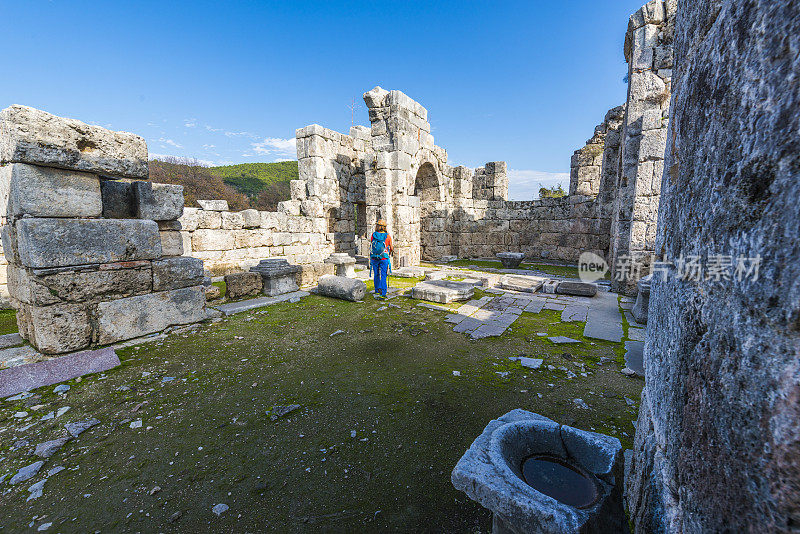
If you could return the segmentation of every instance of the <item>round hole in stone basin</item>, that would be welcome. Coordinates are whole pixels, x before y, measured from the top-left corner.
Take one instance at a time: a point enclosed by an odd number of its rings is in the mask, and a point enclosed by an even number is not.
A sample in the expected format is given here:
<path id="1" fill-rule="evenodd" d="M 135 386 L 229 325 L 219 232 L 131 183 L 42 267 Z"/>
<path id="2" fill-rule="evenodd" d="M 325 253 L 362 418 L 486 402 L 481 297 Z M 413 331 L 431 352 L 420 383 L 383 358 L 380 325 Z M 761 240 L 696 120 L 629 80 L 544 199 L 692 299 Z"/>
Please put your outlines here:
<path id="1" fill-rule="evenodd" d="M 555 456 L 542 454 L 534 454 L 524 459 L 521 463 L 522 478 L 529 485 L 536 490 L 564 504 L 578 508 L 586 508 L 592 506 L 599 497 L 598 487 L 591 477 L 562 459 Z"/>

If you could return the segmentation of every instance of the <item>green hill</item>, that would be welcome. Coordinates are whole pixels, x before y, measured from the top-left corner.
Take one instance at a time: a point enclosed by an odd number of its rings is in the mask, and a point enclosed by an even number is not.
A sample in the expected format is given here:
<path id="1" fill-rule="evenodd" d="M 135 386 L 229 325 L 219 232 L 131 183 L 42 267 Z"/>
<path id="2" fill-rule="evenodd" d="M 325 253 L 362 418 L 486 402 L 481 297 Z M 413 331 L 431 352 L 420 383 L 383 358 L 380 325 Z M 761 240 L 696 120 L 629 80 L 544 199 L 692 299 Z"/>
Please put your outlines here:
<path id="1" fill-rule="evenodd" d="M 289 199 L 289 181 L 298 178 L 298 165 L 297 160 L 271 163 L 250 163 L 213 167 L 208 168 L 211 173 L 222 178 L 225 184 L 232 187 L 249 198 L 253 206 L 259 209 L 270 210 L 275 209 L 278 202 Z"/>
<path id="2" fill-rule="evenodd" d="M 195 206 L 197 198 L 218 199 L 227 199 L 232 209 L 240 210 L 251 207 L 263 210 L 273 211 L 277 209 L 277 202 L 290 199 L 289 181 L 298 178 L 298 161 L 291 161 L 271 163 L 250 163 L 211 167 L 204 167 L 193 161 L 169 157 L 162 160 L 150 160 L 150 179 L 156 182 L 183 184 L 186 206 Z"/>

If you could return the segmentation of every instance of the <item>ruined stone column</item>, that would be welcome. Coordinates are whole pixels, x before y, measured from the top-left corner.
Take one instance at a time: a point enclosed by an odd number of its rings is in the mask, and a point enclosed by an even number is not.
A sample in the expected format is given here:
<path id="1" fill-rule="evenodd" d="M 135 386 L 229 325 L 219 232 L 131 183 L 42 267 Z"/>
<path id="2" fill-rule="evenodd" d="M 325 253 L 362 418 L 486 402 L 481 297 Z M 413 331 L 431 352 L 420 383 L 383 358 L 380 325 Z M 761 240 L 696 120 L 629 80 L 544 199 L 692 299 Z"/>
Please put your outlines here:
<path id="1" fill-rule="evenodd" d="M 674 85 L 656 247 L 669 261 L 698 254 L 704 267 L 700 276 L 685 276 L 676 267 L 653 276 L 644 356 L 646 385 L 640 407 L 632 461 L 626 475 L 628 506 L 637 532 L 795 532 L 800 524 L 800 307 L 800 150 L 800 60 L 800 4 L 793 0 L 722 0 L 711 5 L 701 2 L 683 2 L 676 20 Z"/>
<path id="2" fill-rule="evenodd" d="M 205 319 L 205 301 L 202 288 L 203 270 L 201 260 L 179 256 L 183 253 L 178 220 L 183 210 L 182 186 L 148 183 L 147 146 L 142 138 L 126 132 L 114 132 L 24 106 L 12 106 L 0 112 L 0 209 L 7 222 L 2 228 L 3 251 L 8 261 L 8 288 L 17 316 L 20 334 L 42 353 L 56 354 L 128 339 L 162 330 L 171 325 L 191 323 Z"/>

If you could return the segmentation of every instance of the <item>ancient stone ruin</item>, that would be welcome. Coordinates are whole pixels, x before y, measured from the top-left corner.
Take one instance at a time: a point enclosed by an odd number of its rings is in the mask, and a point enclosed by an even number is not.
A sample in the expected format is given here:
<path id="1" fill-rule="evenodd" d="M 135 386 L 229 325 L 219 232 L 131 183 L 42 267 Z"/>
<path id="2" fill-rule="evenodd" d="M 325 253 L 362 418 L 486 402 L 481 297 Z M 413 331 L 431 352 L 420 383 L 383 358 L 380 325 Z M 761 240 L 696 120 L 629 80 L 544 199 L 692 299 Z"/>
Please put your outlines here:
<path id="1" fill-rule="evenodd" d="M 291 181 L 291 196 L 275 211 L 230 211 L 225 201 L 209 199 L 184 209 L 182 187 L 149 182 L 145 140 L 18 105 L 0 111 L 0 210 L 4 261 L 0 265 L 0 294 L 16 309 L 20 334 L 37 350 L 51 356 L 120 342 L 206 319 L 206 270 L 225 277 L 229 299 L 259 295 L 252 301 L 218 306 L 224 315 L 310 295 L 299 288 L 318 284 L 315 293 L 364 304 L 367 285 L 356 279 L 355 258 L 367 254 L 367 238 L 379 218 L 386 219 L 396 244 L 396 276 L 426 279 L 407 289 L 409 297 L 447 304 L 476 297 L 458 308 L 413 303 L 448 313 L 442 320 L 474 341 L 504 335 L 523 313 L 559 312 L 562 323 L 584 323 L 583 337 L 638 348 L 639 366 L 621 373 L 645 375 L 633 450 L 624 455 L 617 440 L 517 409 L 490 423 L 455 468 L 454 485 L 494 512 L 497 531 L 538 528 L 551 532 L 622 528 L 622 499 L 636 532 L 796 531 L 800 522 L 800 265 L 800 59 L 800 8 L 792 0 L 689 2 L 651 0 L 630 17 L 623 48 L 629 74 L 627 102 L 608 111 L 587 142 L 571 158 L 568 196 L 509 202 L 507 164 L 494 160 L 477 169 L 449 165 L 446 150 L 433 142 L 427 109 L 400 91 L 376 87 L 364 94 L 371 126 L 354 126 L 347 135 L 312 124 L 296 131 L 299 179 Z M 524 259 L 574 263 L 587 251 L 606 259 L 614 276 L 610 286 L 536 276 L 516 270 L 485 272 L 419 268 L 420 260 L 499 258 L 511 269 Z M 598 491 L 590 505 L 557 506 L 525 485 L 520 461 L 534 451 L 570 458 Z M 682 258 L 725 258 L 733 275 L 686 277 Z M 758 256 L 762 271 L 736 271 L 735 258 Z M 533 335 L 567 347 L 583 341 L 536 331 Z M 540 369 L 543 358 L 510 356 L 527 370 Z M 335 329 L 324 341 L 336 344 L 356 335 Z M 301 406 L 273 406 L 283 416 Z M 389 302 L 376 313 L 401 307 Z M 579 375 L 563 366 L 569 379 Z M 608 502 L 616 512 L 605 517 Z"/>
<path id="2" fill-rule="evenodd" d="M 23 106 L 13 106 L 0 112 L 0 209 L 5 220 L 2 235 L 10 299 L 16 310 L 20 334 L 41 352 L 53 354 L 113 343 L 162 330 L 172 325 L 196 322 L 205 318 L 205 298 L 201 284 L 203 277 L 203 261 L 183 256 L 177 220 L 183 212 L 183 187 L 148 183 L 147 149 L 143 138 L 124 132 L 114 132 Z"/>

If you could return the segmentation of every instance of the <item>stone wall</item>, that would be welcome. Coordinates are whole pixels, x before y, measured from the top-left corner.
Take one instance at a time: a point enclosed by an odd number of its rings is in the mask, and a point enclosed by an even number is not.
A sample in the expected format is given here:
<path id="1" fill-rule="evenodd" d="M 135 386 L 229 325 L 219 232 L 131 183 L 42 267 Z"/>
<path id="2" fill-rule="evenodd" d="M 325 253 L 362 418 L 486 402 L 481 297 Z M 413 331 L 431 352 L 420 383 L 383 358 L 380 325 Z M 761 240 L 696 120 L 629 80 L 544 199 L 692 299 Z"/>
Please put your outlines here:
<path id="1" fill-rule="evenodd" d="M 289 201 L 280 203 L 278 212 L 259 211 L 252 209 L 236 212 L 228 211 L 227 201 L 217 201 L 217 203 L 208 203 L 205 208 L 184 208 L 183 216 L 179 220 L 181 230 L 183 254 L 203 260 L 206 269 L 216 276 L 247 270 L 263 259 L 278 256 L 286 257 L 292 264 L 308 264 L 321 262 L 334 252 L 335 233 L 327 231 L 330 222 L 324 217 L 319 203 L 311 201 Z"/>
<path id="2" fill-rule="evenodd" d="M 612 216 L 609 258 L 613 274 L 612 289 L 627 294 L 635 293 L 636 277 L 627 277 L 623 280 L 617 280 L 621 265 L 627 257 L 641 265 L 641 275 L 648 274 L 655 245 L 656 227 L 668 123 L 672 72 L 672 45 L 674 20 L 678 0 L 652 0 L 631 15 L 626 33 L 624 50 L 628 68 L 628 93 L 622 134 L 619 167 L 617 171 L 617 192 Z"/>
<path id="3" fill-rule="evenodd" d="M 183 191 L 181 186 L 148 183 L 147 146 L 142 138 L 125 132 L 114 132 L 23 106 L 12 106 L 0 112 L 0 214 L 6 223 L 2 226 L 3 251 L 6 259 L 9 297 L 16 310 L 20 334 L 42 353 L 55 354 L 111 343 L 156 332 L 171 325 L 195 322 L 205 318 L 202 261 L 183 257 L 177 221 L 183 211 Z"/>
<path id="4" fill-rule="evenodd" d="M 635 454 L 627 476 L 628 504 L 638 532 L 796 532 L 800 523 L 800 258 L 800 89 L 800 4 L 792 0 L 766 2 L 723 0 L 716 2 L 682 2 L 676 19 L 674 84 L 656 248 L 668 260 L 698 255 L 704 264 L 712 256 L 732 257 L 734 274 L 738 257 L 761 257 L 759 276 L 682 278 L 673 267 L 664 280 L 654 275 L 651 292 L 645 356 L 646 379 L 635 438 Z"/>

